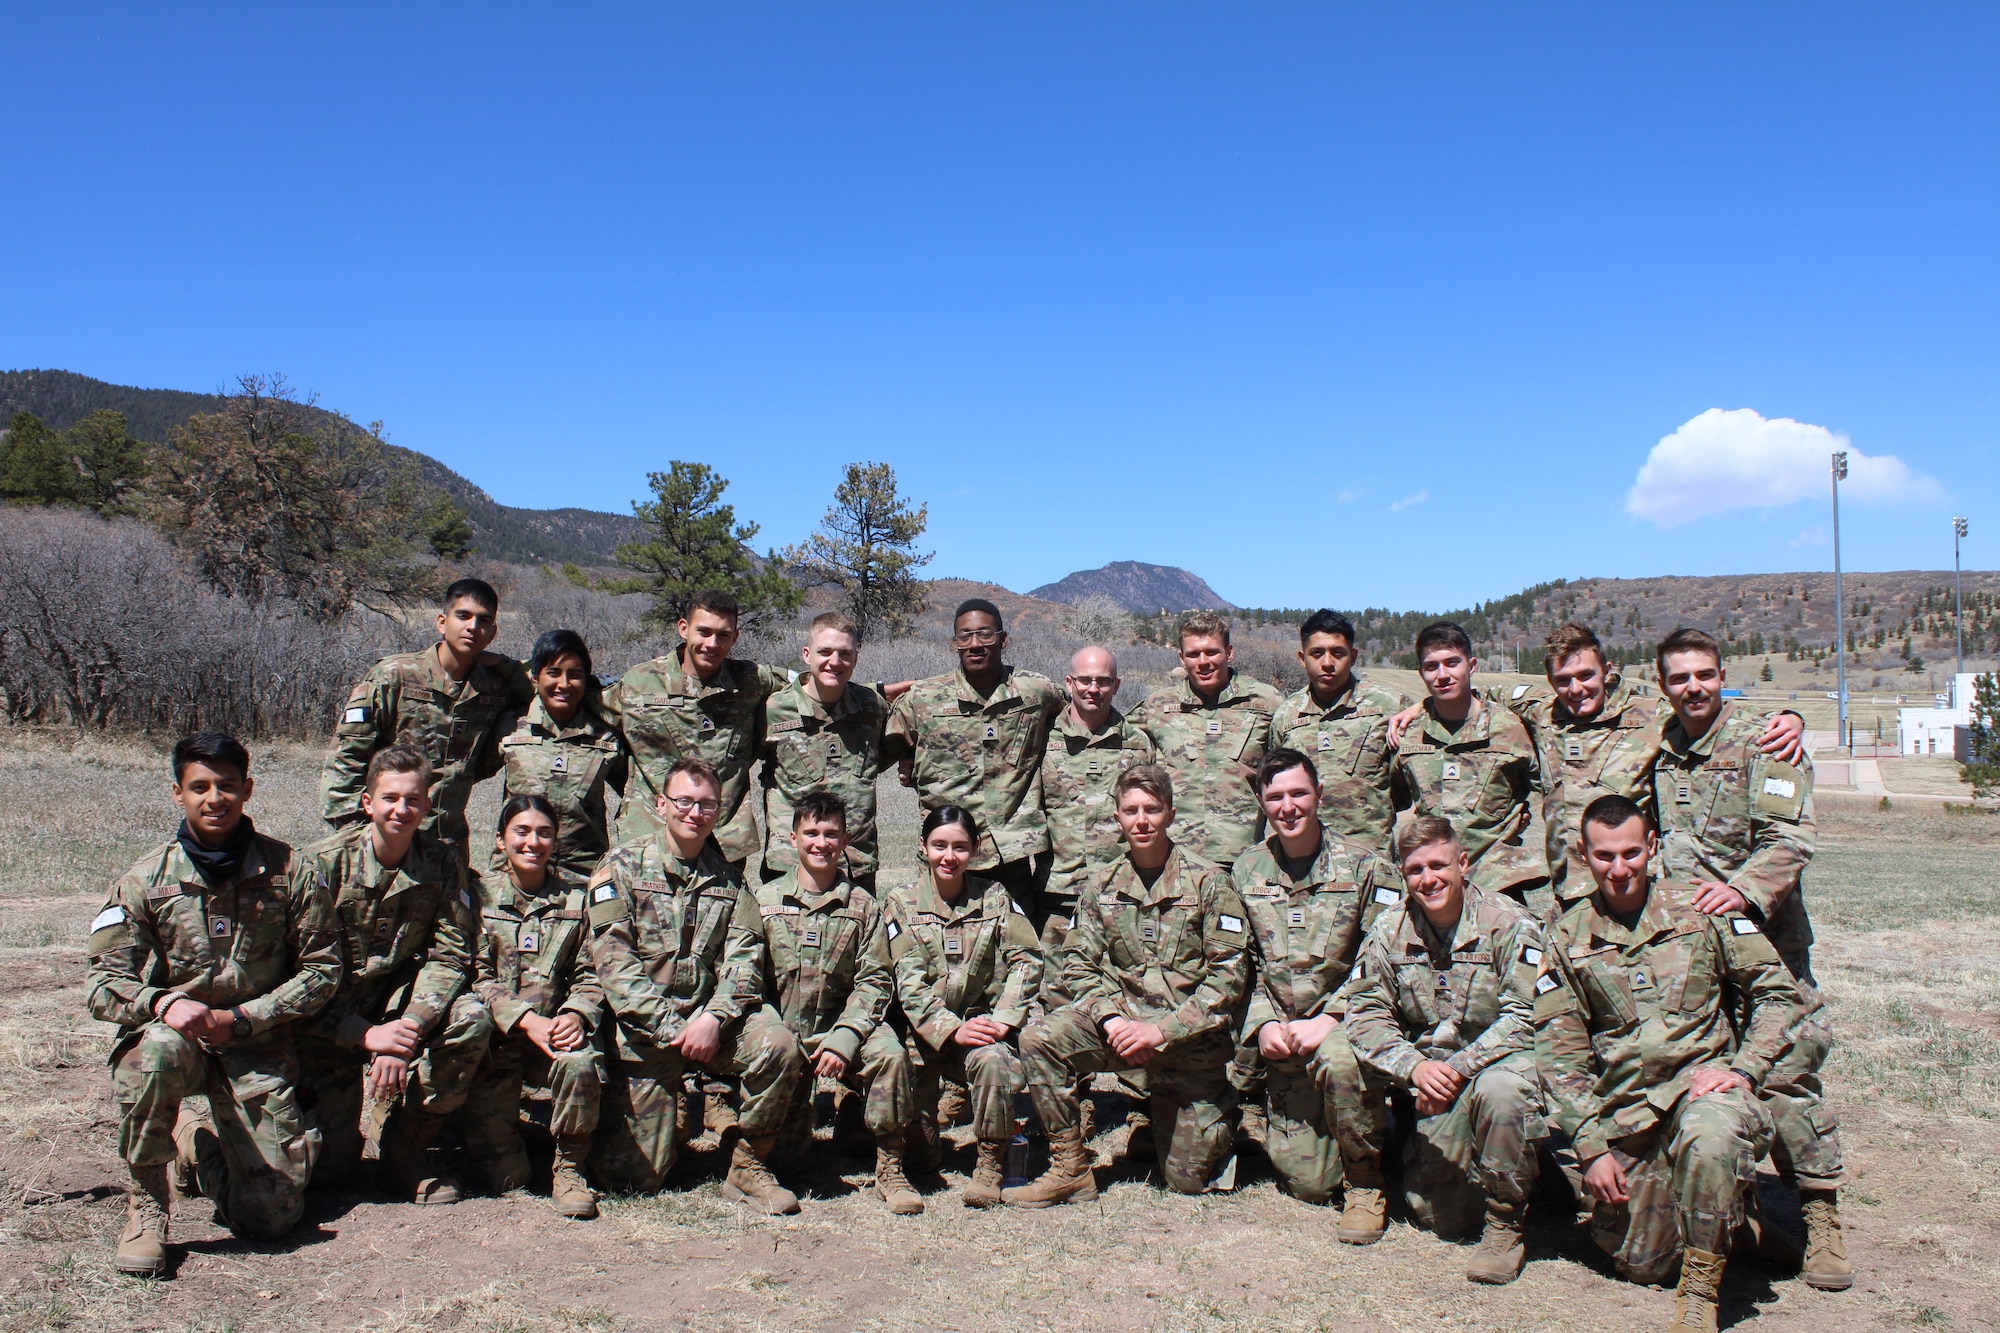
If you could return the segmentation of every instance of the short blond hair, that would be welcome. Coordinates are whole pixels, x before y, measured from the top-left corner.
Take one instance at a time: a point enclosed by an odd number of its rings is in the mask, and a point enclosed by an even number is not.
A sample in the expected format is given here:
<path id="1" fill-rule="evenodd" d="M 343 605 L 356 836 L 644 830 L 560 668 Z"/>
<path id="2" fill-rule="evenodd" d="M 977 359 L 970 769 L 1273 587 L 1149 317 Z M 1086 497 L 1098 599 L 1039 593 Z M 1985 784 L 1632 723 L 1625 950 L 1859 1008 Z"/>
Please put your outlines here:
<path id="1" fill-rule="evenodd" d="M 808 626 L 808 643 L 817 631 L 828 630 L 844 634 L 852 640 L 859 641 L 859 635 L 855 623 L 841 612 L 830 610 L 815 616 Z"/>
<path id="2" fill-rule="evenodd" d="M 1225 647 L 1230 645 L 1230 623 L 1212 610 L 1198 610 L 1183 616 L 1177 626 L 1177 642 L 1183 642 L 1190 637 L 1220 637 Z"/>

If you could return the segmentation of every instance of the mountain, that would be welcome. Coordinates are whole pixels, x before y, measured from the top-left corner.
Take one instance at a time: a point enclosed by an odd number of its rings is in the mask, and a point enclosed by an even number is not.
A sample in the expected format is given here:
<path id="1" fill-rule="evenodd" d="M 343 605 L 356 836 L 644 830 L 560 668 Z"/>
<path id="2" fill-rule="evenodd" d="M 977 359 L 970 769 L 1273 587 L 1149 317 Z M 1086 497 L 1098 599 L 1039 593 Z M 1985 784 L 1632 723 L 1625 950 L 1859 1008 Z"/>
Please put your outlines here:
<path id="1" fill-rule="evenodd" d="M 577 508 L 543 510 L 505 506 L 495 501 L 480 486 L 426 454 L 389 444 L 390 452 L 413 461 L 426 484 L 450 495 L 468 512 L 477 553 L 493 559 L 527 564 L 571 562 L 588 566 L 612 566 L 617 544 L 644 539 L 645 528 L 634 516 Z M 30 411 L 52 429 L 65 429 L 95 411 L 109 409 L 124 413 L 132 437 L 159 444 L 193 415 L 218 411 L 226 401 L 222 395 L 121 386 L 60 370 L 0 371 L 0 424 L 19 411 Z M 316 426 L 336 434 L 362 429 L 338 413 L 312 408 Z"/>
<path id="2" fill-rule="evenodd" d="M 1048 601 L 1075 604 L 1089 597 L 1106 597 L 1125 610 L 1141 613 L 1203 609 L 1233 610 L 1235 605 L 1217 595 L 1201 577 L 1181 568 L 1134 561 L 1114 561 L 1098 569 L 1073 572 L 1061 580 L 1032 589 L 1028 596 Z"/>

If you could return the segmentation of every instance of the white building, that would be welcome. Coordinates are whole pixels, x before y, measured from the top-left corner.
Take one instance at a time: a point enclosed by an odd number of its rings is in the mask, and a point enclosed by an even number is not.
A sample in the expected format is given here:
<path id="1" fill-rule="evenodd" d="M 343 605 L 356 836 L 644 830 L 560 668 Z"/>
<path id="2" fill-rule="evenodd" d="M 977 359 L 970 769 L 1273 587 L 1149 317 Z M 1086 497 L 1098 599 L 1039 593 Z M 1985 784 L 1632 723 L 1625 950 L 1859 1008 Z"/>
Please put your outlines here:
<path id="1" fill-rule="evenodd" d="M 1964 760 L 1969 757 L 1969 731 L 1976 673 L 1958 673 L 1949 680 L 1948 693 L 1937 696 L 1937 706 L 1926 708 L 1901 708 L 1898 715 L 1898 751 L 1905 755 L 1944 755 Z"/>

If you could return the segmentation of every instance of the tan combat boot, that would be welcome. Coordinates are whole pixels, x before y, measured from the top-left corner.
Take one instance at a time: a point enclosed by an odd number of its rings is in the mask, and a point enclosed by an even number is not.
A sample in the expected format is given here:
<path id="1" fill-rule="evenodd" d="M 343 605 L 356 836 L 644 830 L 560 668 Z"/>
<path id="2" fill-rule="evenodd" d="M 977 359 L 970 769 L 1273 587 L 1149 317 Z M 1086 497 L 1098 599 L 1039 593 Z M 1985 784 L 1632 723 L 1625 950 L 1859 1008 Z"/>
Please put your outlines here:
<path id="1" fill-rule="evenodd" d="M 1467 1278 L 1474 1282 L 1499 1285 L 1511 1282 L 1522 1272 L 1525 1256 L 1523 1232 L 1524 1205 L 1503 1202 L 1488 1198 L 1486 1208 L 1486 1221 L 1480 1245 L 1468 1265 Z"/>
<path id="2" fill-rule="evenodd" d="M 599 1213 L 596 1195 L 584 1175 L 584 1164 L 588 1155 L 589 1135 L 555 1137 L 555 1155 L 552 1173 L 551 1204 L 561 1216 L 583 1220 L 595 1218 Z"/>
<path id="3" fill-rule="evenodd" d="M 921 1214 L 924 1210 L 924 1201 L 910 1185 L 904 1171 L 904 1138 L 899 1135 L 877 1136 L 876 1147 L 875 1187 L 893 1215 L 905 1216 Z"/>
<path id="4" fill-rule="evenodd" d="M 1345 1181 L 1343 1209 L 1336 1227 L 1336 1238 L 1341 1242 L 1356 1245 L 1369 1245 L 1381 1240 L 1386 1228 L 1386 1193 L 1379 1158 L 1344 1161 Z"/>
<path id="5" fill-rule="evenodd" d="M 389 1189 L 420 1205 L 445 1205 L 458 1203 L 462 1195 L 458 1182 L 442 1171 L 434 1161 L 431 1149 L 443 1125 L 443 1117 L 406 1107 L 400 1110 L 383 1134 L 380 1165 Z"/>
<path id="6" fill-rule="evenodd" d="M 1719 1291 L 1726 1263 L 1724 1256 L 1690 1248 L 1684 1251 L 1680 1281 L 1677 1291 L 1674 1317 L 1668 1326 L 1669 1333 L 1685 1330 L 1701 1330 L 1705 1333 L 1717 1333 Z"/>
<path id="7" fill-rule="evenodd" d="M 1800 1194 L 1807 1234 L 1804 1258 L 1800 1266 L 1801 1275 L 1808 1285 L 1821 1290 L 1836 1291 L 1849 1289 L 1854 1281 L 1853 1269 L 1846 1253 L 1837 1204 L 1837 1193 L 1833 1190 L 1801 1190 Z"/>
<path id="8" fill-rule="evenodd" d="M 1010 1206 L 1026 1208 L 1046 1208 L 1074 1199 L 1091 1200 L 1098 1196 L 1090 1155 L 1076 1127 L 1049 1133 L 1050 1164 L 1048 1170 L 1034 1182 L 1001 1191 L 1001 1201 Z"/>
<path id="9" fill-rule="evenodd" d="M 171 1188 L 168 1165 L 130 1166 L 132 1185 L 128 1195 L 127 1217 L 116 1252 L 115 1265 L 120 1272 L 138 1276 L 161 1277 L 167 1269 L 166 1242 L 171 1200 Z"/>
<path id="10" fill-rule="evenodd" d="M 740 1136 L 733 1146 L 731 1164 L 722 1187 L 725 1197 L 748 1204 L 769 1215 L 786 1215 L 800 1212 L 800 1206 L 796 1196 L 780 1184 L 766 1165 L 774 1145 L 775 1135 L 763 1135 L 754 1140 Z"/>
<path id="11" fill-rule="evenodd" d="M 977 1161 L 974 1173 L 962 1197 L 964 1206 L 972 1208 L 989 1208 L 1001 1202 L 1004 1177 L 1004 1160 L 1009 1144 L 1003 1140 L 980 1140 L 977 1145 Z"/>

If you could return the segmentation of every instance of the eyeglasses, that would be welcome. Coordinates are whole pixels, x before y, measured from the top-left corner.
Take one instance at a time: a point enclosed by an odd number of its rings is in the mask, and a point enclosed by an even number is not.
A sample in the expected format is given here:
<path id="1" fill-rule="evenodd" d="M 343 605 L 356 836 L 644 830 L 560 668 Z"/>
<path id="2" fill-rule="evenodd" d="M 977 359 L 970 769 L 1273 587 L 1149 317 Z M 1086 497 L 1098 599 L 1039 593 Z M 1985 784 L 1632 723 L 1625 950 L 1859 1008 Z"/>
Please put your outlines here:
<path id="1" fill-rule="evenodd" d="M 994 644 L 999 640 L 1002 632 L 992 629 L 979 629 L 975 630 L 955 632 L 952 638 L 953 644 L 959 646 L 969 646 L 973 645 L 986 646 Z"/>
<path id="2" fill-rule="evenodd" d="M 679 813 L 684 815 L 697 812 L 703 815 L 713 815 L 719 812 L 720 805 L 718 800 L 681 797 L 667 797 L 667 802 Z"/>
<path id="3" fill-rule="evenodd" d="M 1119 683 L 1118 678 L 1098 676 L 1073 676 L 1069 678 L 1072 683 L 1080 687 L 1087 687 L 1107 689 L 1116 687 Z"/>

